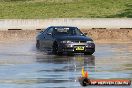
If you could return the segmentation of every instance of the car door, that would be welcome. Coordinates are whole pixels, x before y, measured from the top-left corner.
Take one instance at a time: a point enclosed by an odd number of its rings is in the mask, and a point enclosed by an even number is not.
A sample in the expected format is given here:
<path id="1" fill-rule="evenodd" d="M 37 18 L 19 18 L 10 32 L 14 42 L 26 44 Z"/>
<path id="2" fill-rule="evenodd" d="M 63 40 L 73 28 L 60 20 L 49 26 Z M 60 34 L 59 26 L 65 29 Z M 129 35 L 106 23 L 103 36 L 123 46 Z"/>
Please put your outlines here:
<path id="1" fill-rule="evenodd" d="M 45 44 L 45 48 L 49 50 L 51 50 L 53 45 L 53 42 L 54 40 L 52 35 L 53 29 L 52 27 L 50 28 L 46 31 L 45 38 L 45 42 L 44 40 Z"/>
<path id="2" fill-rule="evenodd" d="M 46 41 L 45 40 L 46 34 L 48 30 L 48 28 L 45 30 L 41 31 L 38 35 L 37 40 L 39 40 L 40 44 L 41 49 L 42 48 L 43 48 L 47 47 L 44 45 L 46 45 Z"/>

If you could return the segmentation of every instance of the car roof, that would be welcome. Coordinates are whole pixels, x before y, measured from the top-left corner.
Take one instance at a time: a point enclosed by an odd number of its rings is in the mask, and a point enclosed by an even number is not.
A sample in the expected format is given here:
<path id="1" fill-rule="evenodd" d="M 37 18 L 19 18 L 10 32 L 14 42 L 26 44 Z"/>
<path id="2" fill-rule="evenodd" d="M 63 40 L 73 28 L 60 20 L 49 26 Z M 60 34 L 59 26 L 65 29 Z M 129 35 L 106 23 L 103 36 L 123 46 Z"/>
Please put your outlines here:
<path id="1" fill-rule="evenodd" d="M 78 27 L 68 26 L 51 26 L 49 27 L 58 28 L 76 28 Z"/>

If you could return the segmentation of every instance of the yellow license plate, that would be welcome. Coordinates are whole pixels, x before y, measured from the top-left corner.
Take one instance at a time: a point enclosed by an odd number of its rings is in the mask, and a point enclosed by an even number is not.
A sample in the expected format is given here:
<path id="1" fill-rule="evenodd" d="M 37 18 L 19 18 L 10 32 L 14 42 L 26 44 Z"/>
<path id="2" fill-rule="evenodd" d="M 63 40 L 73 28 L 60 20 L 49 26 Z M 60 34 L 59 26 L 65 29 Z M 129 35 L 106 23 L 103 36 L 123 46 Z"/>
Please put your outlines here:
<path id="1" fill-rule="evenodd" d="M 76 50 L 84 50 L 84 47 L 80 46 L 76 47 Z"/>

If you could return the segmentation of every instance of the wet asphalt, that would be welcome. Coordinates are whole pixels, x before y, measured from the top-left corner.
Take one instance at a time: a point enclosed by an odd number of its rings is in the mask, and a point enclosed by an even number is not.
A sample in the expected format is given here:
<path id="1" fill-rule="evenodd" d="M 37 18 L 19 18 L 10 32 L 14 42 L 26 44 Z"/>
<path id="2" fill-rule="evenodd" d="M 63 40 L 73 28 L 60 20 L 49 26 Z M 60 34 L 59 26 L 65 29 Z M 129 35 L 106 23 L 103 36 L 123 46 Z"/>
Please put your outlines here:
<path id="1" fill-rule="evenodd" d="M 94 79 L 127 79 L 132 80 L 132 44 L 130 43 L 96 43 L 96 52 L 92 55 L 87 55 L 77 54 L 73 56 L 66 56 L 68 55 L 58 56 L 54 55 L 49 52 L 40 51 L 35 48 L 35 41 L 32 40 L 28 41 L 18 41 L 12 42 L 14 41 L 6 42 L 1 42 L 0 45 L 0 88 L 78 88 L 82 87 L 79 83 L 77 78 L 81 76 L 81 70 L 83 65 L 86 72 L 88 70 L 89 78 Z M 87 88 L 132 88 L 132 86 L 97 86 L 90 86 Z"/>

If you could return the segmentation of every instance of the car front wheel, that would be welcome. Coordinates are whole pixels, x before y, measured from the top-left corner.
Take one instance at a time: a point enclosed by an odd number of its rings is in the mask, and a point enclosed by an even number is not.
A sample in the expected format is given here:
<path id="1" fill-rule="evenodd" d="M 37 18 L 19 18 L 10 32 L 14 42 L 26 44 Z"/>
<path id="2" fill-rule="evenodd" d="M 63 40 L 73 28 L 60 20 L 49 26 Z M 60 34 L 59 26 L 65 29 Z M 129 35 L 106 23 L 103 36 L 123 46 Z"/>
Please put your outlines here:
<path id="1" fill-rule="evenodd" d="M 62 53 L 64 52 L 59 52 L 58 48 L 58 44 L 55 42 L 53 45 L 53 54 L 60 55 L 64 54 Z"/>
<path id="2" fill-rule="evenodd" d="M 91 55 L 95 52 L 85 52 L 84 55 Z"/>

